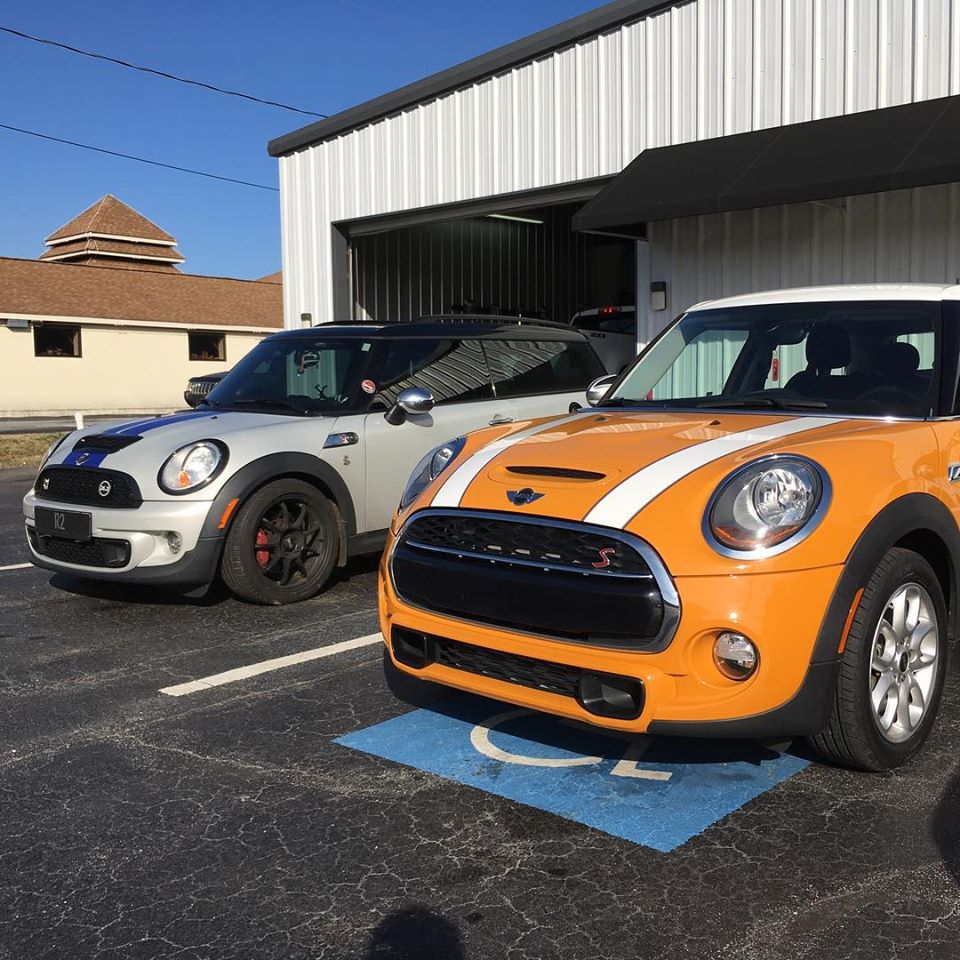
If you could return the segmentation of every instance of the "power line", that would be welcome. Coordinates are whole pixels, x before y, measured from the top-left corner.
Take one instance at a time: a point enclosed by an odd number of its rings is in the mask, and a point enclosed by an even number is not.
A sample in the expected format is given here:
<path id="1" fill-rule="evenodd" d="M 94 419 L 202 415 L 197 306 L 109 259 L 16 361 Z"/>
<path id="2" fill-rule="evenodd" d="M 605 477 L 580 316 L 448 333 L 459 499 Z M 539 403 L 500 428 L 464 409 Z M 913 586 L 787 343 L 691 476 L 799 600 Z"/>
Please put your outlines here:
<path id="1" fill-rule="evenodd" d="M 135 161 L 163 168 L 216 180 L 275 192 L 279 192 L 279 188 L 258 183 L 241 180 L 132 155 L 52 136 L 6 124 L 0 122 L 0 129 L 6 130 L 41 139 L 84 149 L 111 156 Z"/>
<path id="2" fill-rule="evenodd" d="M 23 32 L 10 27 L 0 25 L 0 32 L 23 39 L 65 50 L 72 53 L 110 63 L 148 74 L 203 88 L 213 92 L 244 99 L 253 102 L 283 109 L 308 116 L 327 119 L 327 115 L 303 109 L 279 102 L 265 99 L 241 92 L 227 89 L 200 81 L 183 77 L 164 71 L 136 64 L 106 55 L 86 50 L 47 38 L 40 37 Z"/>

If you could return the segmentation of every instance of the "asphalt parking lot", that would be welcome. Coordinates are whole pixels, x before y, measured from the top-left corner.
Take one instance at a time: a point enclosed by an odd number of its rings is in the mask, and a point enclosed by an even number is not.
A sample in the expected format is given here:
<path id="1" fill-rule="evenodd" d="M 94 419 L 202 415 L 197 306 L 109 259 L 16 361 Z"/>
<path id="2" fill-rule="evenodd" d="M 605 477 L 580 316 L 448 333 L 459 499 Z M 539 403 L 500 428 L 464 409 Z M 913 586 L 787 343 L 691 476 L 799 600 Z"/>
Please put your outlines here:
<path id="1" fill-rule="evenodd" d="M 0 956 L 22 958 L 298 958 L 455 960 L 559 958 L 955 958 L 960 932 L 960 678 L 956 656 L 938 725 L 920 760 L 888 776 L 855 774 L 818 764 L 798 747 L 785 754 L 753 744 L 617 740 L 433 689 L 389 689 L 383 678 L 375 605 L 375 559 L 354 562 L 319 598 L 292 608 L 257 608 L 214 594 L 199 602 L 58 578 L 26 565 L 18 502 L 32 475 L 0 472 L 0 651 Z"/>

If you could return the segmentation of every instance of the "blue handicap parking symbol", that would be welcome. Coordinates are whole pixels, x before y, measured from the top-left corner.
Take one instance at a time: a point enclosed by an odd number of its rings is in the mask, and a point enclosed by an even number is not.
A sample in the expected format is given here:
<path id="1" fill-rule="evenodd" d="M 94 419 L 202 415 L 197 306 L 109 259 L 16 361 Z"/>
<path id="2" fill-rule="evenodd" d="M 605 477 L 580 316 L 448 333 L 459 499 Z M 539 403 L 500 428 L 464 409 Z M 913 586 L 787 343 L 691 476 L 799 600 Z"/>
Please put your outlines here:
<path id="1" fill-rule="evenodd" d="M 456 781 L 560 816 L 667 853 L 806 767 L 809 762 L 799 757 L 777 753 L 750 742 L 722 742 L 640 737 L 603 731 L 525 710 L 511 709 L 490 700 L 465 695 L 425 709 L 420 709 L 337 739 L 336 743 Z"/>

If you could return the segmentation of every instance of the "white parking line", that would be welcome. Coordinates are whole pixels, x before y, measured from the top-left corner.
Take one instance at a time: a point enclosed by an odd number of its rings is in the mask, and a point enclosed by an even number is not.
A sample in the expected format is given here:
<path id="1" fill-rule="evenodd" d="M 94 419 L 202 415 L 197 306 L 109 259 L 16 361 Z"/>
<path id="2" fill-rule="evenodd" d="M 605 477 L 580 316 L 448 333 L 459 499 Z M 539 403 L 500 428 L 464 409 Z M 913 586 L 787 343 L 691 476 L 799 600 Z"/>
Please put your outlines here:
<path id="1" fill-rule="evenodd" d="M 16 570 L 29 568 L 34 566 L 33 564 L 28 562 L 29 563 L 24 563 L 2 566 L 0 566 L 0 572 Z"/>
<path id="2" fill-rule="evenodd" d="M 256 663 L 161 689 L 159 692 L 166 695 L 177 697 L 205 690 L 290 666 L 335 655 L 347 651 L 383 642 L 383 637 L 381 633 L 370 635 Z"/>

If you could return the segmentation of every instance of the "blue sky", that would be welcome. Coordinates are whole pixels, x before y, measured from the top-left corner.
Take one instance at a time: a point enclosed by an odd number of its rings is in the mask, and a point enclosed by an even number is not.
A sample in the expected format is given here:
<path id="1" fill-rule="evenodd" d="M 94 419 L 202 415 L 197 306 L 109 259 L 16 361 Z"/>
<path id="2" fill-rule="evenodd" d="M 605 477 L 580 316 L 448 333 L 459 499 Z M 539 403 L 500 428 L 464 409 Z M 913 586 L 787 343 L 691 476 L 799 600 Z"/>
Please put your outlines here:
<path id="1" fill-rule="evenodd" d="M 447 0 L 284 0 L 271 4 L 246 0 L 168 0 L 163 4 L 108 0 L 86 5 L 70 0 L 48 0 L 42 4 L 23 1 L 0 4 L 2 25 L 328 115 L 600 5 L 598 0 Z M 267 139 L 302 126 L 309 118 L 196 89 L 0 34 L 0 122 L 94 145 L 265 184 L 277 185 L 276 161 L 266 155 Z M 177 236 L 187 272 L 255 278 L 280 269 L 279 202 L 277 193 L 220 183 L 0 131 L 0 255 L 33 258 L 42 253 L 44 237 L 105 193 L 113 193 Z"/>

